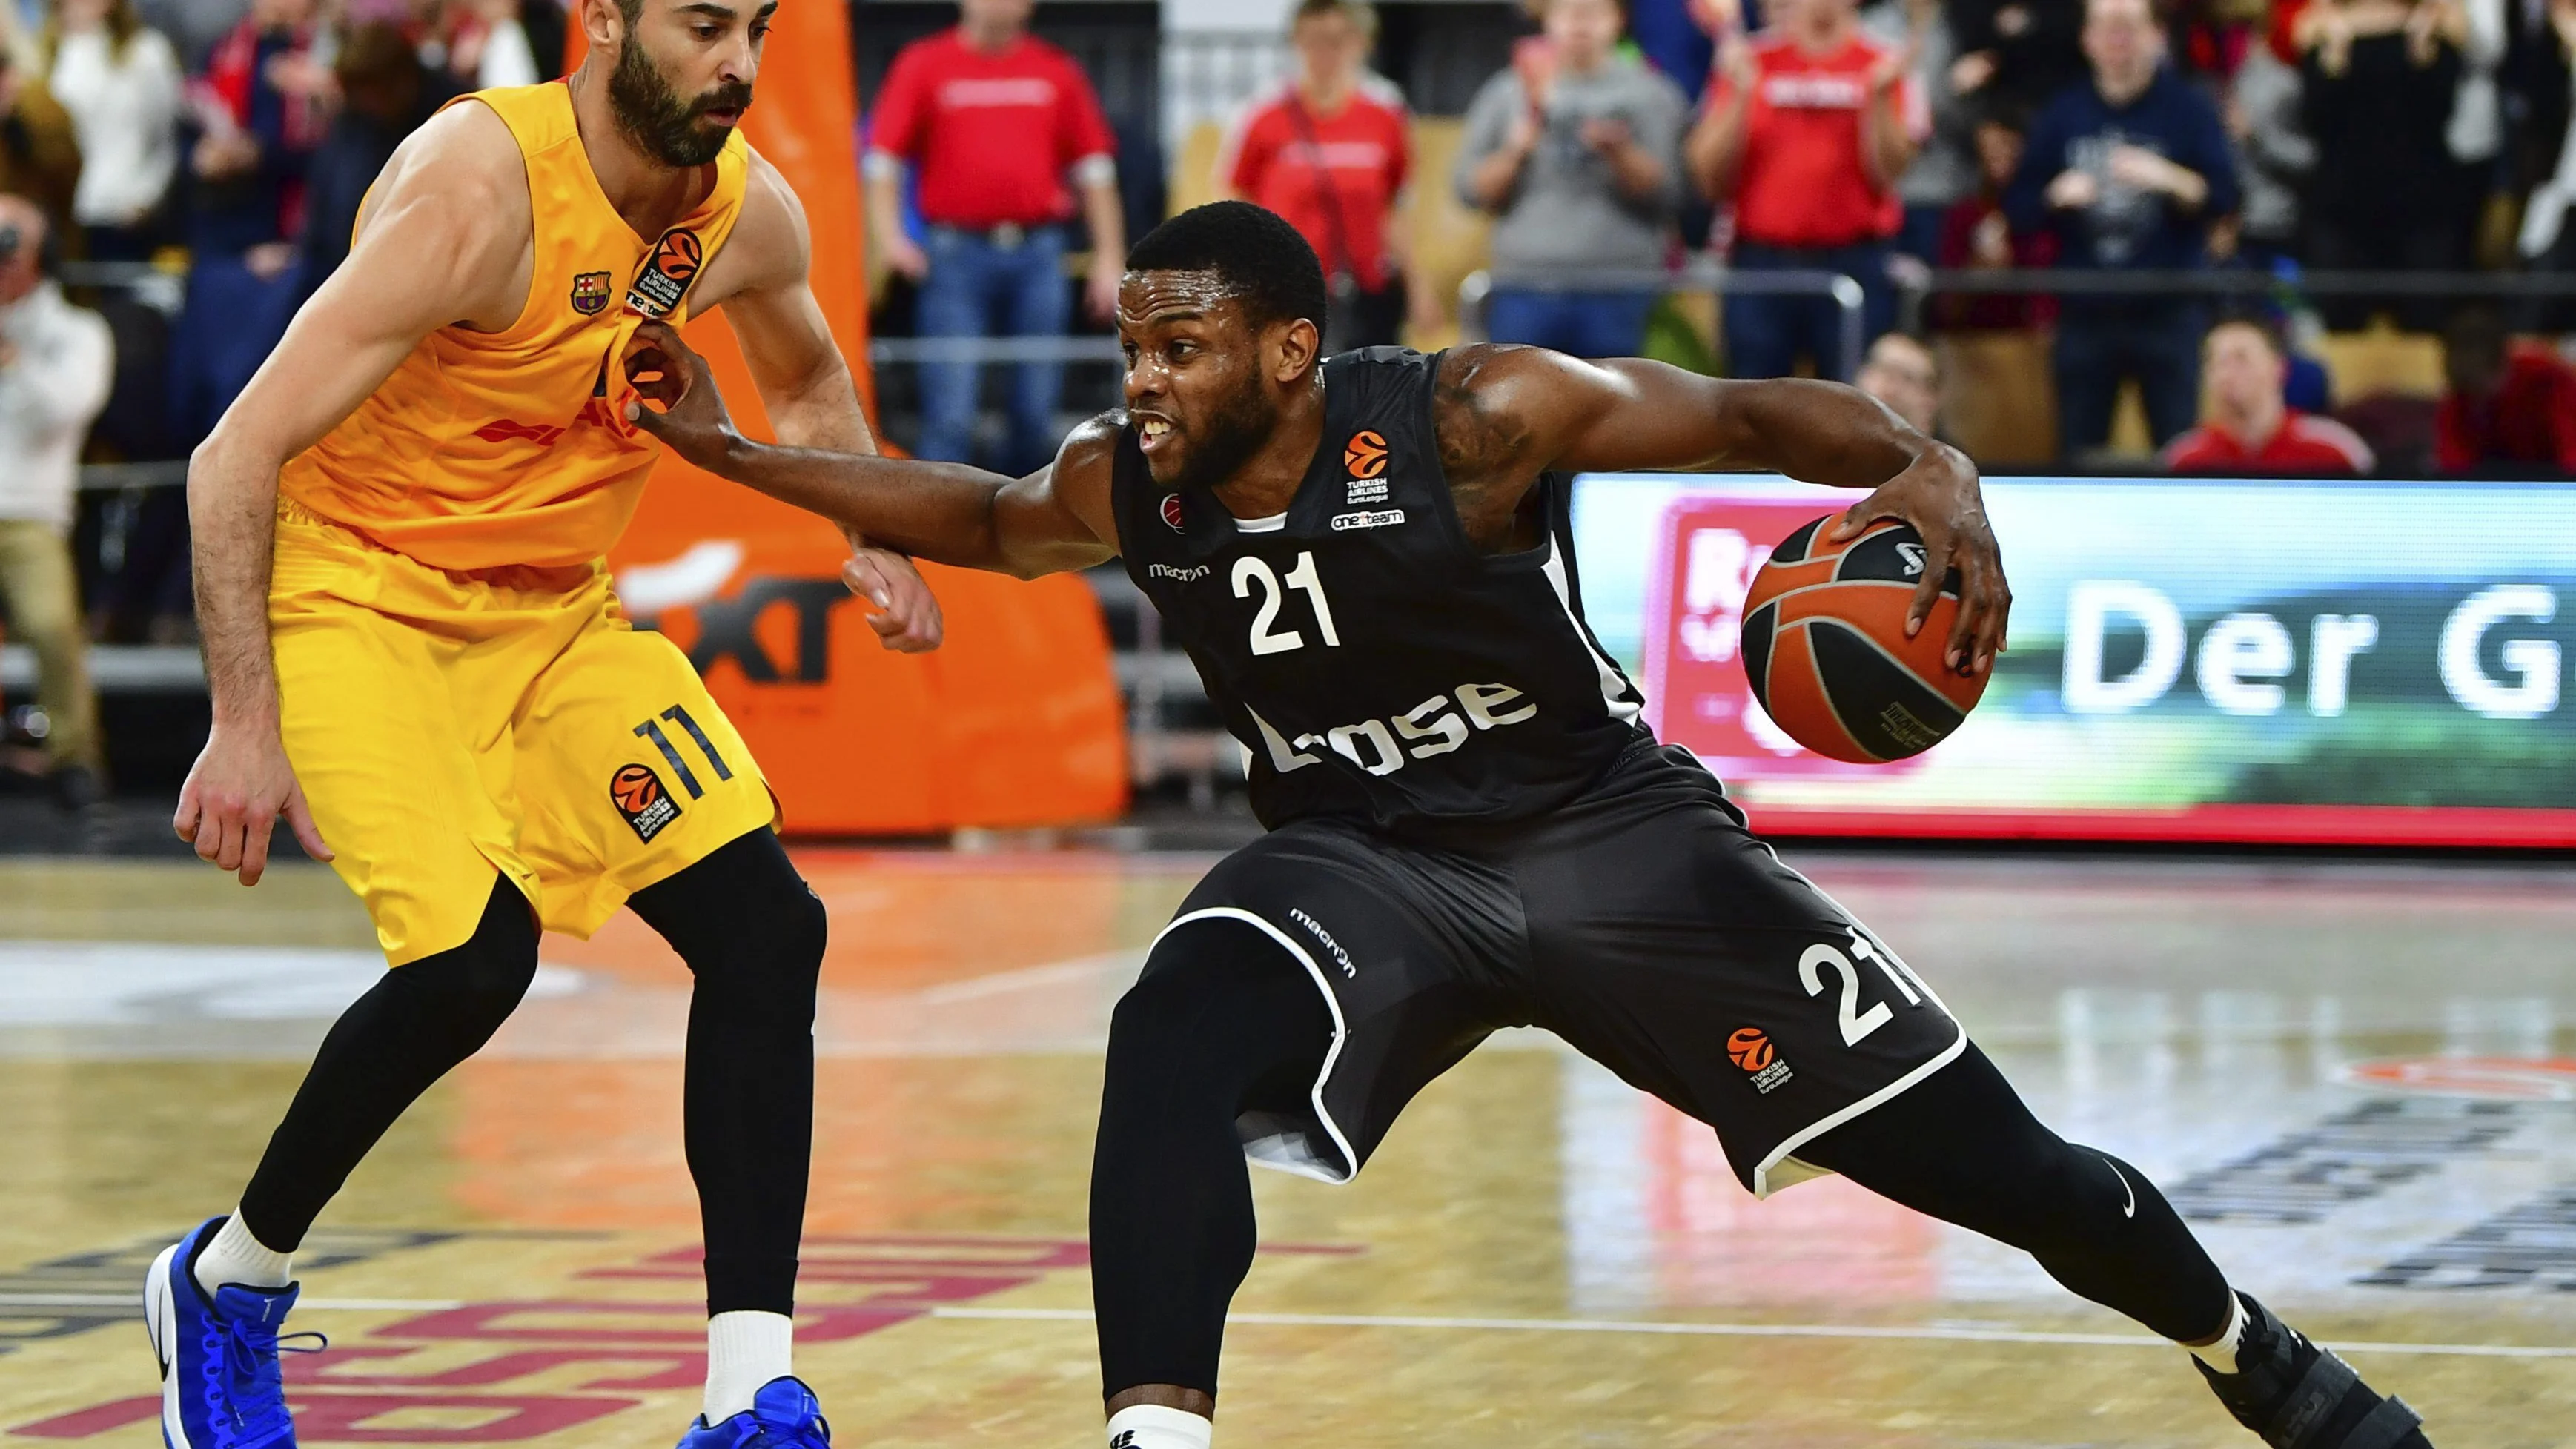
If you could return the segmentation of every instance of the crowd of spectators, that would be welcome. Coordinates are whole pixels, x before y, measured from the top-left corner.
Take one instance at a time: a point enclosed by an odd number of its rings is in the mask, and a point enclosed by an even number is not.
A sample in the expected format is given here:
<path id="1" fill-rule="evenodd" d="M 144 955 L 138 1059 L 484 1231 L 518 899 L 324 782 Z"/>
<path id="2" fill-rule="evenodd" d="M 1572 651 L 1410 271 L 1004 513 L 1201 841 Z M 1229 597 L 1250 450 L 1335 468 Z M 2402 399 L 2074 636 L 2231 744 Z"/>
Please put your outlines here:
<path id="1" fill-rule="evenodd" d="M 2305 281 L 2313 272 L 2505 270 L 2576 277 L 2576 0 L 1525 0 L 1532 30 L 1468 103 L 1448 174 L 1423 179 L 1407 99 L 1370 65 L 1380 23 L 1366 0 L 1296 0 L 1286 24 L 1289 70 L 1228 125 L 1212 185 L 1289 217 L 1326 263 L 1334 346 L 1442 340 L 1460 320 L 1493 336 L 1597 356 L 1650 351 L 1675 269 L 1699 256 L 1723 266 L 1715 364 L 1735 375 L 1840 374 L 1850 364 L 1841 305 L 1815 288 L 1820 273 L 1858 282 L 1865 357 L 1852 379 L 1926 430 L 1944 431 L 1945 337 L 2021 336 L 2046 353 L 2062 460 L 2102 448 L 2127 390 L 2171 469 L 2365 471 L 2393 454 L 2430 468 L 2576 469 L 2576 374 L 2548 336 L 2576 330 L 2576 298 L 2334 290 Z M 342 261 L 361 197 L 400 140 L 455 94 L 557 75 L 567 27 L 562 0 L 13 0 L 0 6 L 0 609 L 41 661 L 45 755 L 71 798 L 93 793 L 97 764 L 77 637 L 181 642 L 189 633 L 185 499 L 172 487 L 76 498 L 72 460 L 177 460 L 213 425 L 312 290 Z M 871 249 L 911 286 L 920 336 L 961 345 L 920 367 L 922 455 L 973 457 L 982 378 L 973 358 L 1017 338 L 995 466 L 1034 468 L 1056 447 L 1064 376 L 1047 341 L 1111 315 L 1126 231 L 1114 132 L 1081 64 L 1030 32 L 1033 0 L 961 0 L 957 24 L 904 48 L 868 103 L 863 159 Z M 2315 336 L 2377 322 L 2443 338 L 2444 395 L 2413 420 L 2421 446 L 2392 454 L 2331 417 Z M 1482 316 L 1454 318 L 1407 219 L 1426 185 L 1490 219 Z M 150 265 L 177 287 L 63 289 L 63 263 Z M 2174 277 L 2230 267 L 2267 282 L 2223 296 Z"/>
<path id="2" fill-rule="evenodd" d="M 63 804 L 82 807 L 101 795 L 103 764 L 83 655 L 88 639 L 181 643 L 193 637 L 184 493 L 170 485 L 81 493 L 81 461 L 149 463 L 185 458 L 265 358 L 298 305 L 344 257 L 360 200 L 395 146 L 445 99 L 477 87 L 530 83 L 560 72 L 567 18 L 554 0 L 40 0 L 0 5 L 0 609 L 8 641 L 29 645 L 37 663 L 36 701 L 0 713 L 0 762 L 36 754 Z"/>

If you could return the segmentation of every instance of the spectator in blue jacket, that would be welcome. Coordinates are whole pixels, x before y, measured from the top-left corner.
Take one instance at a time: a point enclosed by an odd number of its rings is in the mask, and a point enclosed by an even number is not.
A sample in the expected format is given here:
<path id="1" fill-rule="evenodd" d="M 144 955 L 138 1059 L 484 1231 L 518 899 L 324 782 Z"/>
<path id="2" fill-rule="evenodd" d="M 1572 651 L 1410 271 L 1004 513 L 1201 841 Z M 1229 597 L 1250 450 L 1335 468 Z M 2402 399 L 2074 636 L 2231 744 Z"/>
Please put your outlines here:
<path id="1" fill-rule="evenodd" d="M 2214 103 L 2165 64 L 2164 30 L 2151 0 L 2087 0 L 2082 43 L 2093 75 L 2058 94 L 2035 119 L 2022 164 L 2003 200 L 2016 230 L 2051 230 L 2060 238 L 2060 266 L 2108 271 L 2189 270 L 2205 266 L 2209 223 L 2237 210 L 2239 189 L 2227 135 Z M 2139 383 L 2151 432 L 2159 447 L 2193 425 L 2198 405 L 2200 336 L 2206 331 L 2205 309 L 2188 298 L 2146 288 L 2131 296 L 2069 295 L 2061 307 L 2055 355 L 2061 457 L 2076 457 L 2107 442 L 2120 384 L 2131 377 Z"/>

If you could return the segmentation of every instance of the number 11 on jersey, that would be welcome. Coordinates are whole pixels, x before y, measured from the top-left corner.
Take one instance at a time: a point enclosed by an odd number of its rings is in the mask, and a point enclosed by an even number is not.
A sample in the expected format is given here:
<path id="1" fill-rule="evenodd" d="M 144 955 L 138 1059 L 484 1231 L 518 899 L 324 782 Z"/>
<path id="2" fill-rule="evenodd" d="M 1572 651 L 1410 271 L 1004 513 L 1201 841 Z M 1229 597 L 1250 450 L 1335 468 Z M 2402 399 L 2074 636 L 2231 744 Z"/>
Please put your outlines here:
<path id="1" fill-rule="evenodd" d="M 1247 556 L 1238 559 L 1232 569 L 1231 581 L 1234 598 L 1248 599 L 1257 583 L 1263 595 L 1250 629 L 1249 647 L 1255 656 L 1291 651 L 1305 647 L 1304 635 L 1297 629 L 1275 630 L 1284 597 L 1283 580 L 1262 558 Z M 1337 648 L 1340 642 L 1312 552 L 1301 550 L 1296 563 L 1284 577 L 1284 586 L 1304 592 L 1311 602 L 1316 627 L 1325 646 Z"/>

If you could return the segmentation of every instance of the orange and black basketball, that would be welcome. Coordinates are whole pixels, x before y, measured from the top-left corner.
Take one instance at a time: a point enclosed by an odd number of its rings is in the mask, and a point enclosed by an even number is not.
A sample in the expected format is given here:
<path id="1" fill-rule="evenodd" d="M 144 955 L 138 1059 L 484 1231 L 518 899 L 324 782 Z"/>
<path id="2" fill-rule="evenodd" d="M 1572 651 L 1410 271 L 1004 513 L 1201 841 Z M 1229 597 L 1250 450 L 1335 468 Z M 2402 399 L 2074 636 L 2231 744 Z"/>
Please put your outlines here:
<path id="1" fill-rule="evenodd" d="M 1983 693 L 1986 676 L 1963 677 L 1946 668 L 1943 657 L 1959 605 L 1957 573 L 1952 571 L 1918 635 L 1906 638 L 1904 621 L 1926 561 L 1919 533 L 1906 524 L 1882 521 L 1839 546 L 1823 538 L 1840 515 L 1830 515 L 1801 527 L 1779 546 L 1755 579 L 1744 604 L 1740 653 L 1756 699 L 1787 734 L 1809 750 L 1843 762 L 1878 763 L 1918 754 L 1953 733 Z"/>
<path id="2" fill-rule="evenodd" d="M 619 769 L 612 778 L 612 797 L 619 809 L 631 817 L 639 816 L 661 798 L 663 789 L 657 775 L 648 767 L 638 764 L 629 764 Z"/>

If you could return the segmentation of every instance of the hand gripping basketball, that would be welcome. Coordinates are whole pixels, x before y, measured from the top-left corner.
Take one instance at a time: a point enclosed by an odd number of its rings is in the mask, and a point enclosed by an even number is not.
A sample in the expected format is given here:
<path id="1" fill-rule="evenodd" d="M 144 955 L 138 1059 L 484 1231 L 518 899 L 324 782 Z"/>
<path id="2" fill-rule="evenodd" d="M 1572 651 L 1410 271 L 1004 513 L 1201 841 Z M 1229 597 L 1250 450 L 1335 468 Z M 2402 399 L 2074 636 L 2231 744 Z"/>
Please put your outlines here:
<path id="1" fill-rule="evenodd" d="M 650 319 L 640 324 L 622 354 L 620 366 L 638 398 L 626 407 L 627 420 L 694 465 L 712 471 L 728 450 L 741 441 L 707 363 L 668 324 Z"/>
<path id="2" fill-rule="evenodd" d="M 1948 628 L 1941 664 L 1961 677 L 1984 677 L 1991 669 L 1994 655 L 2006 649 L 2011 598 L 1997 544 L 1984 512 L 1975 466 L 1956 449 L 1936 443 L 1829 526 L 1823 543 L 1836 547 L 1852 542 L 1869 524 L 1892 519 L 1912 526 L 1926 555 L 1906 616 L 1904 634 L 1910 641 L 1928 622 L 1946 582 L 1953 580 L 1959 607 Z"/>

